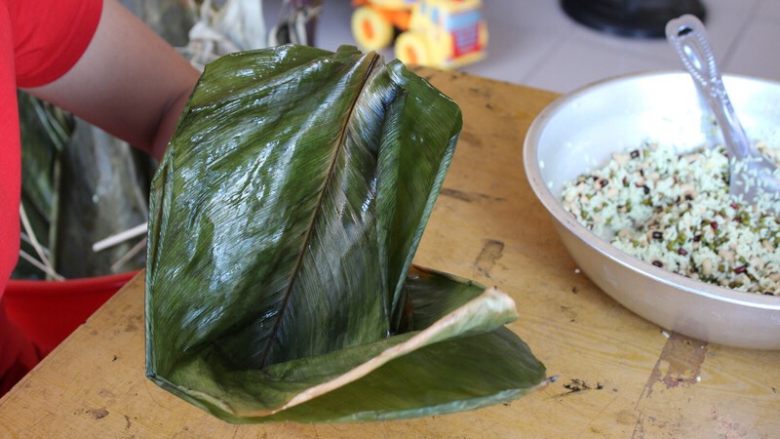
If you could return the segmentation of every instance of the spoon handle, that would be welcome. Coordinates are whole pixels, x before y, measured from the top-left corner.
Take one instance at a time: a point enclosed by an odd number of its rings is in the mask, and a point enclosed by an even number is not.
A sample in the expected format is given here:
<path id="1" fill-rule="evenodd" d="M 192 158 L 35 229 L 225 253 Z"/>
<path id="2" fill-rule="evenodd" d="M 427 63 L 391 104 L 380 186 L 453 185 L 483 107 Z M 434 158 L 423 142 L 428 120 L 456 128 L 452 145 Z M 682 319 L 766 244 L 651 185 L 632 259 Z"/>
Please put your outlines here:
<path id="1" fill-rule="evenodd" d="M 686 69 L 690 74 L 703 97 L 714 114 L 723 134 L 725 144 L 731 155 L 738 159 L 744 159 L 750 157 L 751 153 L 750 144 L 744 130 L 737 117 L 723 84 L 716 60 L 708 40 L 704 26 L 698 18 L 689 14 L 672 20 L 667 23 L 666 30 L 667 39 L 678 54 Z"/>

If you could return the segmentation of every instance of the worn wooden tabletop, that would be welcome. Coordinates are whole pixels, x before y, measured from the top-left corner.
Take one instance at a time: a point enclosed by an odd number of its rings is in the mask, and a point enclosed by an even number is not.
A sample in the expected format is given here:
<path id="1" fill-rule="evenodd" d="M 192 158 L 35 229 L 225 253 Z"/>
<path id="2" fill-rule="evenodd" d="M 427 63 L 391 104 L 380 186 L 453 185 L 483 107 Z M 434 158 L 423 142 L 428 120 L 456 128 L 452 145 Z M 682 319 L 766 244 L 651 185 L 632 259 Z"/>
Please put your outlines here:
<path id="1" fill-rule="evenodd" d="M 578 272 L 553 230 L 552 223 L 526 183 L 521 160 L 522 142 L 527 128 L 537 113 L 556 96 L 551 93 L 460 74 L 423 70 L 419 71 L 462 106 L 465 123 L 454 161 L 414 262 L 502 287 L 516 300 L 521 318 L 509 327 L 526 340 L 557 381 L 542 390 L 514 402 L 465 413 L 381 423 L 300 425 L 292 424 L 231 426 L 158 388 L 144 377 L 143 278 L 134 279 L 0 401 L 0 438 L 357 438 L 376 437 L 427 438 L 441 437 L 464 438 L 579 438 L 763 438 L 780 437 L 780 353 L 732 349 L 666 333 L 617 304 Z"/>

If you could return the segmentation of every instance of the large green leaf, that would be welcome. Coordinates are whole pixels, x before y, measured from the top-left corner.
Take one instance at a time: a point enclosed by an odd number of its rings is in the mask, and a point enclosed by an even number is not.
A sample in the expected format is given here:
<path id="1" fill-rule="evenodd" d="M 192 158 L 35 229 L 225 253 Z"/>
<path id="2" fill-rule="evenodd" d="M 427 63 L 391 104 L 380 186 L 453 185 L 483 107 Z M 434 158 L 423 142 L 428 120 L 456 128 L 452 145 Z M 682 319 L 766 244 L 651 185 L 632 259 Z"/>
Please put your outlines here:
<path id="1" fill-rule="evenodd" d="M 208 66 L 189 103 L 153 183 L 147 273 L 147 374 L 162 386 L 225 419 L 239 423 L 273 420 L 323 421 L 396 418 L 472 408 L 518 396 L 544 381 L 544 369 L 520 340 L 501 326 L 517 317 L 512 300 L 502 292 L 435 272 L 408 270 L 451 158 L 461 124 L 460 111 L 454 103 L 396 61 L 387 65 L 375 54 L 364 55 L 349 47 L 333 53 L 307 47 L 285 46 L 275 49 L 229 55 Z"/>

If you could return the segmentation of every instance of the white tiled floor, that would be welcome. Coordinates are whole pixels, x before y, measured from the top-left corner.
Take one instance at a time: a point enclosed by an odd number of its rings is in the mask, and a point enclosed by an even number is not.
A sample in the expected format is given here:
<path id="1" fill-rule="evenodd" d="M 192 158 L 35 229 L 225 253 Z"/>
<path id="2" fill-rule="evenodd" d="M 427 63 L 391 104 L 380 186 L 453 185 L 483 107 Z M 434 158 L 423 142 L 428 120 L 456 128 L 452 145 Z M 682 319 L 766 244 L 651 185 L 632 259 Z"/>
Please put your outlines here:
<path id="1" fill-rule="evenodd" d="M 664 40 L 640 40 L 615 37 L 597 32 L 571 21 L 562 11 L 557 0 L 483 0 L 483 6 L 490 32 L 488 56 L 483 62 L 462 68 L 467 72 L 491 78 L 562 92 L 567 92 L 591 82 L 625 73 L 656 70 L 680 69 L 680 64 L 669 45 Z M 780 81 L 780 0 L 702 0 L 708 12 L 707 29 L 717 58 L 724 72 L 749 75 Z M 332 50 L 341 44 L 354 44 L 349 25 L 352 8 L 348 0 L 326 0 L 316 36 L 318 45 Z"/>

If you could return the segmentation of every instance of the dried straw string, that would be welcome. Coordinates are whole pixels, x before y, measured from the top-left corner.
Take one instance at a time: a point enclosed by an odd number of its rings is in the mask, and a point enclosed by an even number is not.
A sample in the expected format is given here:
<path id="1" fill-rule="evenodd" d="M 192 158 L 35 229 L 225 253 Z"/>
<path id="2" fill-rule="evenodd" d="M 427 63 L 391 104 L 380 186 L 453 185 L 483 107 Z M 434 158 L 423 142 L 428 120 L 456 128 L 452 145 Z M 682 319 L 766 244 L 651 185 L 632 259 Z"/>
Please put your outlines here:
<path id="1" fill-rule="evenodd" d="M 36 259 L 25 251 L 20 249 L 20 257 L 28 262 L 35 267 L 39 269 L 55 280 L 58 281 L 63 281 L 66 279 L 54 271 L 49 267 L 43 264 Z"/>
<path id="2" fill-rule="evenodd" d="M 64 277 L 57 273 L 46 254 L 46 252 L 43 247 L 39 242 L 31 226 L 30 222 L 23 205 L 20 202 L 19 211 L 23 228 L 29 239 L 29 243 L 33 248 L 40 259 L 40 262 L 34 259 L 32 256 L 20 249 L 20 256 L 36 267 L 40 269 L 50 276 L 57 280 L 64 280 Z"/>
<path id="3" fill-rule="evenodd" d="M 111 266 L 111 271 L 115 272 L 124 264 L 134 257 L 145 248 L 147 243 L 147 239 L 143 238 L 126 253 L 114 262 Z"/>

